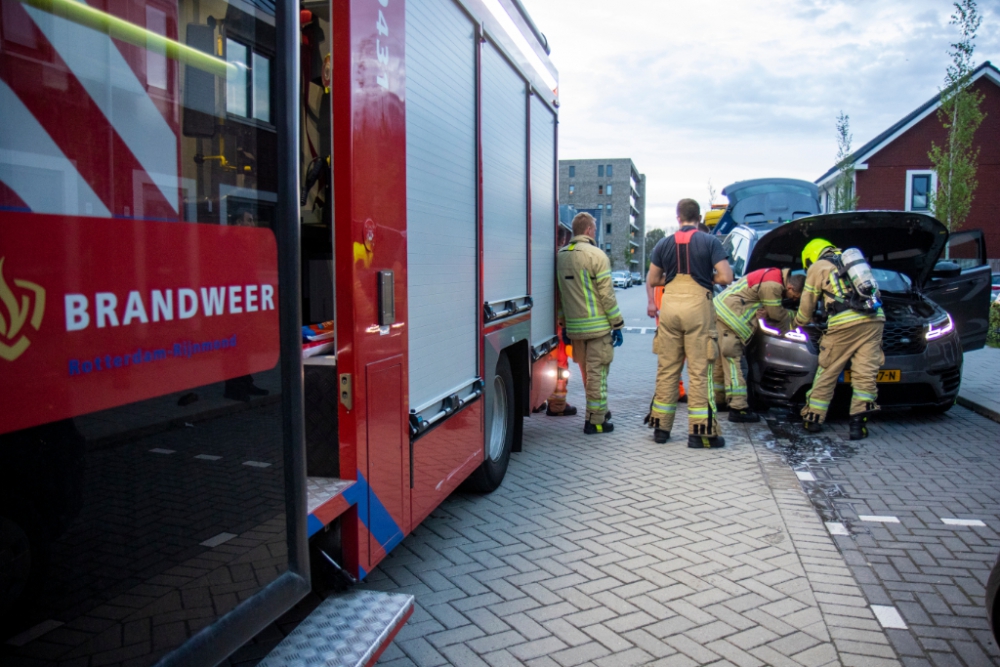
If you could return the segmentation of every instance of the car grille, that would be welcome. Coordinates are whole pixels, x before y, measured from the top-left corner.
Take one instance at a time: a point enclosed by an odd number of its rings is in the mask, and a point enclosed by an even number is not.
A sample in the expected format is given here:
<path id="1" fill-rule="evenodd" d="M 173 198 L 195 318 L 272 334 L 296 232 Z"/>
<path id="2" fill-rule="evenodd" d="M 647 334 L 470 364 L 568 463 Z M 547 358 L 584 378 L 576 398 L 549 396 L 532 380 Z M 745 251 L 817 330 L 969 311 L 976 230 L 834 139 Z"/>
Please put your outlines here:
<path id="1" fill-rule="evenodd" d="M 961 380 L 961 371 L 959 367 L 954 367 L 939 371 L 933 371 L 932 374 L 941 376 L 942 388 L 945 393 L 950 393 L 955 391 L 959 388 Z"/>
<path id="2" fill-rule="evenodd" d="M 926 346 L 925 329 L 923 325 L 905 325 L 887 322 L 883 331 L 882 350 L 887 355 L 895 355 L 922 354 Z"/>
<path id="3" fill-rule="evenodd" d="M 763 391 L 774 393 L 784 393 L 788 384 L 792 378 L 806 375 L 806 372 L 780 370 L 773 368 L 767 368 L 764 372 L 760 382 L 760 386 Z"/>

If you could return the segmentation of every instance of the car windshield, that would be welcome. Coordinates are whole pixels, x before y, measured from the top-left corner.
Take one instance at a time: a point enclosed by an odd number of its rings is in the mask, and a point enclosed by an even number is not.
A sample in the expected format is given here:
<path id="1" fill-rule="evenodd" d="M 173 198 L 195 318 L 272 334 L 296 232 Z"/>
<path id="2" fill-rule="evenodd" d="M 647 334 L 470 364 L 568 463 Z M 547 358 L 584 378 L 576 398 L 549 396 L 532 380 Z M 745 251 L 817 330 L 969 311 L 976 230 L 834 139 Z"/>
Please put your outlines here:
<path id="1" fill-rule="evenodd" d="M 880 290 L 884 292 L 897 293 L 907 293 L 911 291 L 912 287 L 912 282 L 910 278 L 904 274 L 890 270 L 873 268 L 872 271 L 874 277 L 878 284 Z"/>

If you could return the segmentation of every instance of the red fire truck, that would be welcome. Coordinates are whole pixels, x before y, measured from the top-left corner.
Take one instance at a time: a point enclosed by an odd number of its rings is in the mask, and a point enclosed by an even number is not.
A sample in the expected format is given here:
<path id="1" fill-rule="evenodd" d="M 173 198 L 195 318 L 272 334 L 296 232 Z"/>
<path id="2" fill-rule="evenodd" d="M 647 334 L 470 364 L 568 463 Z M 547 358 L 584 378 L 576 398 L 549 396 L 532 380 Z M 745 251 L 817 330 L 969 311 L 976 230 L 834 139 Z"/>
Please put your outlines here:
<path id="1" fill-rule="evenodd" d="M 518 0 L 0 0 L 0 662 L 6 665 L 216 665 L 315 589 L 325 600 L 266 658 L 263 664 L 371 664 L 412 611 L 413 599 L 347 585 L 363 578 L 457 487 L 486 493 L 501 485 L 511 453 L 520 450 L 522 420 L 543 403 L 555 384 L 555 305 L 557 80 L 544 39 Z"/>

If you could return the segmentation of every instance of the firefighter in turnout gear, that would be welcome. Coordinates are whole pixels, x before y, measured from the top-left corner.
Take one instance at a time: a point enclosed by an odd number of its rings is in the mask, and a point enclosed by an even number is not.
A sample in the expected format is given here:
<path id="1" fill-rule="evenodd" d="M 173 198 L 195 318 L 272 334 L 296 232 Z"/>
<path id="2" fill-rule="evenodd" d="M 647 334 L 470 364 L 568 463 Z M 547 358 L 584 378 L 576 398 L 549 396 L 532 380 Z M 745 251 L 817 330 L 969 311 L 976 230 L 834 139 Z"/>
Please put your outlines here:
<path id="1" fill-rule="evenodd" d="M 717 363 L 721 368 L 724 379 L 724 389 L 729 411 L 728 421 L 732 422 L 751 423 L 759 421 L 759 415 L 750 410 L 747 399 L 747 386 L 742 372 L 741 363 L 745 348 L 757 328 L 759 312 L 776 327 L 782 331 L 790 329 L 790 313 L 783 306 L 783 300 L 796 301 L 800 299 L 805 279 L 803 275 L 791 275 L 788 269 L 766 268 L 751 272 L 730 286 L 715 298 L 716 324 L 720 353 Z"/>
<path id="2" fill-rule="evenodd" d="M 713 284 L 729 285 L 733 278 L 732 270 L 718 238 L 697 230 L 700 214 L 698 202 L 684 198 L 677 205 L 678 232 L 661 240 L 653 250 L 647 280 L 648 314 L 659 312 L 659 322 L 652 349 L 658 356 L 656 390 L 646 422 L 654 429 L 654 441 L 661 444 L 668 441 L 677 409 L 679 379 L 686 358 L 689 372 L 688 399 L 689 448 L 724 447 L 724 439 L 719 435 L 714 394 L 711 387 L 712 369 L 718 350 L 715 326 L 716 316 L 713 304 Z M 654 287 L 664 285 L 662 303 L 656 304 L 653 297 Z"/>
<path id="3" fill-rule="evenodd" d="M 867 416 L 877 410 L 877 374 L 884 361 L 882 339 L 885 317 L 880 306 L 869 313 L 852 306 L 854 287 L 850 279 L 843 275 L 840 250 L 824 239 L 812 239 L 802 251 L 802 262 L 807 271 L 806 280 L 798 311 L 793 321 L 797 327 L 812 323 L 819 305 L 826 317 L 826 329 L 821 338 L 817 372 L 802 412 L 805 431 L 820 432 L 840 375 L 849 363 L 852 388 L 850 439 L 857 440 L 867 437 Z"/>
<path id="4" fill-rule="evenodd" d="M 583 432 L 590 434 L 611 432 L 613 427 L 608 418 L 607 387 L 607 374 L 613 358 L 613 348 L 623 343 L 621 328 L 625 325 L 614 294 L 609 258 L 596 244 L 596 220 L 588 213 L 580 213 L 572 220 L 573 237 L 570 243 L 557 253 L 557 274 L 560 296 L 559 322 L 572 342 L 573 357 L 579 363 L 586 390 L 586 420 Z"/>

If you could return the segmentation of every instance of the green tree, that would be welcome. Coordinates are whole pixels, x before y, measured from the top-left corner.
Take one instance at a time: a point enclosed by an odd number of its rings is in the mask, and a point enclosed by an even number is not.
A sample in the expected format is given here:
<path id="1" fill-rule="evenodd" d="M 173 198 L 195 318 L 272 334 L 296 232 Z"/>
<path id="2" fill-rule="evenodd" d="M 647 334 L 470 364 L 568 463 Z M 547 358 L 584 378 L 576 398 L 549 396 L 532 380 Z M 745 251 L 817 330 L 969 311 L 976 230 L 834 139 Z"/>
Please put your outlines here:
<path id="1" fill-rule="evenodd" d="M 836 119 L 837 145 L 838 149 L 837 156 L 837 166 L 839 173 L 835 181 L 833 192 L 834 197 L 833 208 L 834 212 L 851 211 L 857 208 L 859 197 L 855 194 L 854 181 L 855 170 L 854 165 L 850 160 L 853 136 L 850 131 L 849 116 L 841 110 Z"/>
<path id="2" fill-rule="evenodd" d="M 650 261 L 650 257 L 653 249 L 658 242 L 665 237 L 665 232 L 663 229 L 655 228 L 650 230 L 646 233 L 644 241 L 645 247 L 645 272 L 648 272 Z"/>
<path id="3" fill-rule="evenodd" d="M 974 135 L 986 115 L 980 110 L 983 94 L 970 88 L 974 66 L 973 55 L 975 47 L 974 42 L 981 20 L 975 0 L 960 0 L 954 3 L 955 12 L 952 16 L 950 23 L 959 27 L 960 39 L 951 45 L 952 64 L 947 68 L 938 116 L 946 132 L 946 143 L 942 147 L 933 143 L 928 156 L 937 174 L 937 191 L 931 194 L 930 208 L 932 215 L 945 224 L 950 231 L 959 230 L 970 212 L 974 192 L 978 184 L 976 177 L 980 147 L 973 147 Z"/>

